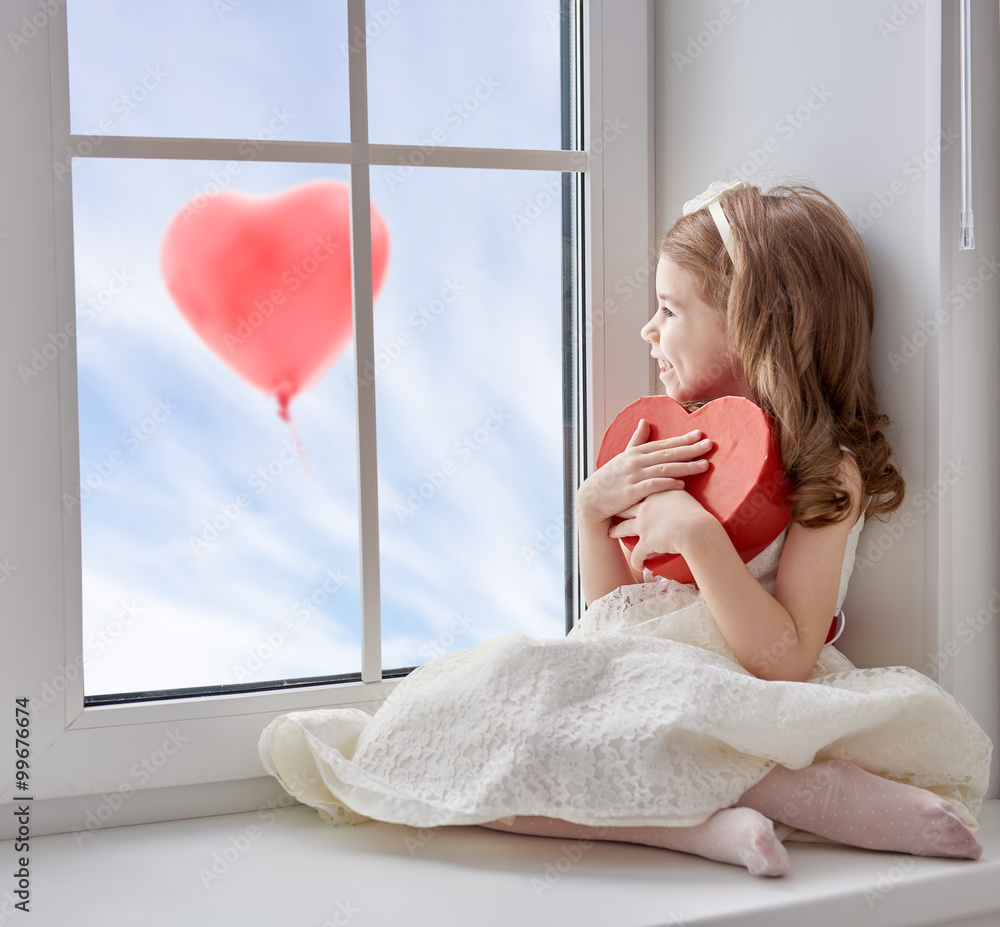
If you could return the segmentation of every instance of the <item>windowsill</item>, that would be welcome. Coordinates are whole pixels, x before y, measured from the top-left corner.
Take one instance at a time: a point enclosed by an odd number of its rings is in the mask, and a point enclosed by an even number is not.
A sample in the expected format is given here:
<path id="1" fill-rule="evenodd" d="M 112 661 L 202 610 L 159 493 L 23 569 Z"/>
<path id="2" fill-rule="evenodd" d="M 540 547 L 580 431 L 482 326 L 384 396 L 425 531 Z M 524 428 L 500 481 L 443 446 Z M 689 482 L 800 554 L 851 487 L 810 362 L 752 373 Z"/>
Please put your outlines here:
<path id="1" fill-rule="evenodd" d="M 31 911 L 35 925 L 114 925 L 278 925 L 317 927 L 348 924 L 467 925 L 614 925 L 620 927 L 735 925 L 739 927 L 840 924 L 908 927 L 967 924 L 971 927 L 1000 923 L 1000 802 L 991 801 L 983 808 L 979 837 L 985 852 L 978 862 L 925 859 L 825 845 L 790 843 L 791 874 L 779 879 L 758 879 L 739 869 L 682 854 L 632 845 L 598 842 L 580 847 L 577 842 L 499 833 L 471 826 L 427 831 L 376 823 L 340 828 L 324 824 L 313 809 L 294 805 L 273 816 L 252 812 L 111 828 L 90 833 L 81 847 L 73 833 L 36 837 L 31 842 Z M 0 894 L 7 893 L 15 854 L 9 840 L 0 851 L 7 867 Z"/>

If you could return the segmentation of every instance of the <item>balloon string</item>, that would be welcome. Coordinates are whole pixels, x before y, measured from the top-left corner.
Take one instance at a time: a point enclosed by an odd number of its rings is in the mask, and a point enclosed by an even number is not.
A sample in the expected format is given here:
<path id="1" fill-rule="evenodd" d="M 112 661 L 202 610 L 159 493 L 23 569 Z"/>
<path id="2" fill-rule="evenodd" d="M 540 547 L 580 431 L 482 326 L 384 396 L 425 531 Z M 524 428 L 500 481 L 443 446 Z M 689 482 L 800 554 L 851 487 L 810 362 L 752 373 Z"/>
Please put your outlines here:
<path id="1" fill-rule="evenodd" d="M 313 481 L 308 465 L 304 449 L 301 444 L 294 424 L 287 410 L 287 405 L 288 399 L 279 400 L 281 404 L 277 414 L 285 421 L 288 422 L 291 428 L 297 451 L 301 459 L 305 471 L 311 482 Z"/>
<path id="2" fill-rule="evenodd" d="M 313 481 L 308 465 L 304 449 L 300 443 L 294 423 L 289 418 L 289 423 L 291 426 L 294 440 L 298 451 L 301 456 L 302 463 L 306 473 L 311 482 Z"/>

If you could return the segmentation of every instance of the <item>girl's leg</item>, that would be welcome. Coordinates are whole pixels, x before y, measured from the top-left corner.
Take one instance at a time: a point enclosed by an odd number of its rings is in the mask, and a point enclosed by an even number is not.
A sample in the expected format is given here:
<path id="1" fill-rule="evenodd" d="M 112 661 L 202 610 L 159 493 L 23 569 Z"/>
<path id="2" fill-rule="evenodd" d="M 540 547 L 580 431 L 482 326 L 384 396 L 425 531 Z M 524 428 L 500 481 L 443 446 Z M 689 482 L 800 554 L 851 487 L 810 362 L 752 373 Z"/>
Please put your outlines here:
<path id="1" fill-rule="evenodd" d="M 882 778 L 846 761 L 828 760 L 795 772 L 779 765 L 740 798 L 737 807 L 753 808 L 765 816 L 803 830 L 854 846 L 927 856 L 978 859 L 983 850 L 952 804 L 929 791 Z"/>
<path id="2" fill-rule="evenodd" d="M 545 817 L 518 816 L 511 825 L 496 821 L 480 825 L 493 829 L 531 835 L 565 838 L 627 842 L 680 851 L 747 868 L 753 875 L 780 876 L 788 871 L 787 853 L 774 834 L 772 822 L 750 808 L 730 808 L 718 811 L 703 824 L 693 827 L 602 827 L 582 825 Z"/>

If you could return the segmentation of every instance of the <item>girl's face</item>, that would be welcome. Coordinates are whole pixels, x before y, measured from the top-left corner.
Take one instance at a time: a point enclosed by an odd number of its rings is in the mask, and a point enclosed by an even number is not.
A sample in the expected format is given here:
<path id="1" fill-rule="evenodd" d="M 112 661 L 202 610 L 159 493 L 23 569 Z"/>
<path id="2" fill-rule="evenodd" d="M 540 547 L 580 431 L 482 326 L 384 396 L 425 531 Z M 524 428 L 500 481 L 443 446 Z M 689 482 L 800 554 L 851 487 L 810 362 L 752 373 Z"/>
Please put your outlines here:
<path id="1" fill-rule="evenodd" d="M 659 363 L 661 380 L 665 385 L 667 395 L 679 402 L 710 400 L 729 395 L 751 397 L 738 359 L 732 351 L 724 333 L 723 315 L 702 299 L 698 282 L 694 275 L 662 254 L 656 272 L 657 311 L 641 331 L 641 337 L 652 346 L 651 355 Z"/>

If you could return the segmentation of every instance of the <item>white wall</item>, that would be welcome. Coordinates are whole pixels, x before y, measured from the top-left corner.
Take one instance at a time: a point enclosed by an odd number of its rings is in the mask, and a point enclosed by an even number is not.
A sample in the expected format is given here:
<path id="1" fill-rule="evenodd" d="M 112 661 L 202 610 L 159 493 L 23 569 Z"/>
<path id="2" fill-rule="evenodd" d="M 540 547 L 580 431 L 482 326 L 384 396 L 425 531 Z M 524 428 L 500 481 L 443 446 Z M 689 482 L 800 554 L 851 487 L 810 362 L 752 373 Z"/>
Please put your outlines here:
<path id="1" fill-rule="evenodd" d="M 950 375 L 943 381 L 939 459 L 959 456 L 973 467 L 968 478 L 955 485 L 950 501 L 948 534 L 942 540 L 951 548 L 951 586 L 940 610 L 953 619 L 950 625 L 943 621 L 937 651 L 957 653 L 942 674 L 949 688 L 995 739 L 1000 741 L 1000 617 L 993 612 L 1000 608 L 1000 493 L 997 486 L 1000 469 L 1000 269 L 1000 77 L 1000 12 L 994 0 L 972 0 L 973 72 L 973 165 L 976 250 L 958 251 L 961 158 L 958 146 L 948 151 L 942 162 L 942 292 L 945 304 L 956 308 L 939 334 Z M 943 110 L 946 122 L 959 126 L 958 3 L 947 3 L 943 32 Z M 993 757 L 992 796 L 1000 795 L 1000 744 Z"/>
<path id="2" fill-rule="evenodd" d="M 762 185 L 807 179 L 832 196 L 859 225 L 869 254 L 878 300 L 871 361 L 892 426 L 887 433 L 907 482 L 907 501 L 888 524 L 872 521 L 865 525 L 845 610 L 849 625 L 841 649 L 860 666 L 904 664 L 927 671 L 933 655 L 945 651 L 940 681 L 960 698 L 994 739 L 998 733 L 999 620 L 987 609 L 988 622 L 970 623 L 1000 586 L 997 575 L 998 493 L 994 487 L 1000 455 L 996 367 L 1000 274 L 960 309 L 945 298 L 998 253 L 996 157 L 1000 78 L 997 73 L 997 4 L 974 0 L 977 160 L 976 217 L 977 251 L 958 253 L 957 54 L 951 53 L 957 27 L 957 3 L 947 3 L 945 24 L 939 2 L 848 0 L 684 0 L 655 0 L 656 232 L 663 234 L 687 200 L 717 179 L 741 179 Z M 920 324 L 943 308 L 949 313 L 935 334 Z"/>

